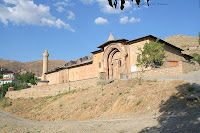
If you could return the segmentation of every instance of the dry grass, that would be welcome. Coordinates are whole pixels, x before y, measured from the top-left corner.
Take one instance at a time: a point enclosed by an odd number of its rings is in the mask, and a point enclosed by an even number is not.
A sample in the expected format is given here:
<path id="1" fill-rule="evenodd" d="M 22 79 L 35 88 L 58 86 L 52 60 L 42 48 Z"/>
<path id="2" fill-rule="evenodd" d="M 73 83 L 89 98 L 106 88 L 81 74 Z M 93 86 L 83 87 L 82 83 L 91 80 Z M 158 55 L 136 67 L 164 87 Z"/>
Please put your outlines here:
<path id="1" fill-rule="evenodd" d="M 69 92 L 64 94 L 60 94 L 56 96 L 52 97 L 39 98 L 35 99 L 31 98 L 27 99 L 19 98 L 21 99 L 12 100 L 12 105 L 3 108 L 2 105 L 6 103 L 10 103 L 11 99 L 5 99 L 0 102 L 0 108 L 5 111 L 13 113 L 21 117 L 27 118 L 35 120 L 56 121 L 86 120 L 95 119 L 119 118 L 123 118 L 133 116 L 144 116 L 150 113 L 158 112 L 161 103 L 165 102 L 167 100 L 172 96 L 175 97 L 178 92 L 177 87 L 186 83 L 182 81 L 162 81 L 158 82 L 148 81 L 143 81 L 142 85 L 138 85 L 137 80 L 131 79 L 129 80 L 119 80 L 112 83 L 108 85 L 101 86 L 97 86 L 93 88 L 85 88 L 78 90 Z M 183 87 L 183 91 L 188 89 Z M 174 98 L 175 100 L 179 99 Z"/>

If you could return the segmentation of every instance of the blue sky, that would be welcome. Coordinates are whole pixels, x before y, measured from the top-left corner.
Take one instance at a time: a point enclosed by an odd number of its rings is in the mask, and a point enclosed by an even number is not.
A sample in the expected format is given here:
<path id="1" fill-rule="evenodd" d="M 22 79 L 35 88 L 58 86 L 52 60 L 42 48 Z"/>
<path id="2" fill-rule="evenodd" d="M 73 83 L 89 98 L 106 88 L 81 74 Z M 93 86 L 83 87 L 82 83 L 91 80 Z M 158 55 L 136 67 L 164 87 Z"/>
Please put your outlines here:
<path id="1" fill-rule="evenodd" d="M 198 36 L 198 32 L 200 31 L 200 0 L 150 0 L 150 7 L 146 6 L 145 0 L 141 0 L 142 4 L 139 8 L 129 0 L 126 1 L 126 5 L 124 10 L 114 9 L 108 6 L 107 0 L 0 0 L 0 58 L 11 60 L 15 60 L 23 62 L 38 60 L 42 60 L 42 54 L 47 47 L 50 55 L 50 59 L 60 59 L 68 61 L 76 59 L 87 55 L 91 55 L 91 52 L 98 49 L 96 47 L 107 41 L 109 35 L 111 32 L 116 39 L 124 38 L 130 40 L 151 34 L 162 39 L 169 36 L 176 35 L 181 35 Z"/>

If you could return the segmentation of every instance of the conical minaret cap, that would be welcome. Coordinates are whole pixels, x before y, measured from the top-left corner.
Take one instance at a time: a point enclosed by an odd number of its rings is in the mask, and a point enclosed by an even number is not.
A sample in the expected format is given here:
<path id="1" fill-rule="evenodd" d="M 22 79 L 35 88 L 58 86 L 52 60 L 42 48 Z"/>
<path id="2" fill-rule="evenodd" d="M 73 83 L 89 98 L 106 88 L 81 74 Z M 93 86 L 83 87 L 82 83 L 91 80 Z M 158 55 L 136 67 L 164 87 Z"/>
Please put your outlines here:
<path id="1" fill-rule="evenodd" d="M 110 41 L 115 40 L 111 32 L 110 35 L 107 41 Z"/>
<path id="2" fill-rule="evenodd" d="M 43 56 L 49 56 L 48 51 L 46 48 L 43 54 Z"/>

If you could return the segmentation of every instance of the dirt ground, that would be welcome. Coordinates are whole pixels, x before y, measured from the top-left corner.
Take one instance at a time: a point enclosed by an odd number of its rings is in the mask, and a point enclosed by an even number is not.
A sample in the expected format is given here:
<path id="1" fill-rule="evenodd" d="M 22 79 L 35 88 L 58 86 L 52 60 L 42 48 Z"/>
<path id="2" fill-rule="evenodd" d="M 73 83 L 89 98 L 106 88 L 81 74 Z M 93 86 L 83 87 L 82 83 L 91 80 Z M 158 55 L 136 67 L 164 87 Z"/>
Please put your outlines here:
<path id="1" fill-rule="evenodd" d="M 199 101 L 187 101 L 185 98 L 195 92 L 194 91 L 189 83 L 177 80 L 163 81 L 143 81 L 141 85 L 138 81 L 134 79 L 128 80 L 119 80 L 107 85 L 101 85 L 91 88 L 85 88 L 58 95 L 53 97 L 48 97 L 33 99 L 34 98 L 24 99 L 22 98 L 14 100 L 8 99 L 3 99 L 0 103 L 0 109 L 24 118 L 16 117 L 4 112 L 0 111 L 0 131 L 3 132 L 75 132 L 117 132 L 121 133 L 128 132 L 132 133 L 135 132 L 191 132 L 200 132 L 200 105 Z M 43 122 L 45 121 L 55 121 L 53 122 Z"/>

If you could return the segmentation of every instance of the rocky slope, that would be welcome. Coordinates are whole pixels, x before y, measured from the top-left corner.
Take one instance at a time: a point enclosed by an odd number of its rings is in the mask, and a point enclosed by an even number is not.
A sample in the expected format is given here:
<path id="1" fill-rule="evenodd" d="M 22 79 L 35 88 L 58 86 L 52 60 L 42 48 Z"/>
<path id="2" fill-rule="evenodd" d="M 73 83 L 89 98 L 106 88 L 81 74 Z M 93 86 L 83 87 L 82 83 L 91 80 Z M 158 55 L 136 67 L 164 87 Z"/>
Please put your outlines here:
<path id="1" fill-rule="evenodd" d="M 23 69 L 29 72 L 32 72 L 36 74 L 41 74 L 42 72 L 42 60 L 35 61 L 22 63 L 23 62 L 16 61 L 12 61 L 8 60 L 0 59 L 0 66 L 4 68 L 6 68 L 11 71 L 16 72 L 17 72 L 21 69 Z M 61 60 L 49 60 L 49 70 L 56 68 L 54 67 L 65 66 L 63 65 L 67 63 L 67 61 Z"/>
<path id="2" fill-rule="evenodd" d="M 180 47 L 180 48 L 185 50 L 184 53 L 186 54 L 193 55 L 191 54 L 196 53 L 200 54 L 200 50 L 191 51 L 189 50 L 188 49 L 189 46 L 200 46 L 199 43 L 199 37 L 190 36 L 180 35 L 175 35 L 173 36 L 167 37 L 164 39 L 165 41 L 170 43 L 178 47 Z"/>

